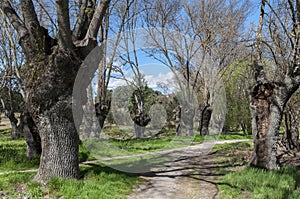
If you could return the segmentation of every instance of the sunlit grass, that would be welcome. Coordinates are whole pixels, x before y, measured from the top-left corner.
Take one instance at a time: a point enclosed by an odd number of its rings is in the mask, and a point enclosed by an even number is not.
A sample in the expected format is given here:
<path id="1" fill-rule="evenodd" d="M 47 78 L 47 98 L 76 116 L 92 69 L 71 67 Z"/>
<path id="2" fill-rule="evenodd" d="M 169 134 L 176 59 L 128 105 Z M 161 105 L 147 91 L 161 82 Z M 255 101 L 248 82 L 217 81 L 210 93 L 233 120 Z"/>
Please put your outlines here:
<path id="1" fill-rule="evenodd" d="M 218 187 L 220 191 L 222 198 L 241 198 L 243 194 L 248 196 L 250 198 L 264 199 L 267 198 L 271 199 L 296 198 L 294 199 L 300 198 L 300 173 L 299 169 L 292 167 L 286 167 L 282 168 L 278 171 L 267 171 L 265 170 L 248 167 L 240 172 L 231 173 L 226 175 L 219 183 Z"/>

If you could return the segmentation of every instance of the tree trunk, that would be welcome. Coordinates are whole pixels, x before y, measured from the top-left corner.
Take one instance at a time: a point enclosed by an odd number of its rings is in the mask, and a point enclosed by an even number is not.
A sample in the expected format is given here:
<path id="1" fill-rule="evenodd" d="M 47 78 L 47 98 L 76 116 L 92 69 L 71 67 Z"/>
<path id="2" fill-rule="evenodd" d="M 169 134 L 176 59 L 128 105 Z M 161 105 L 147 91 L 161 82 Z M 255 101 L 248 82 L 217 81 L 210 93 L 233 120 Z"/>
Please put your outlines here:
<path id="1" fill-rule="evenodd" d="M 97 118 L 95 114 L 95 107 L 93 97 L 93 89 L 91 85 L 89 85 L 87 89 L 87 101 L 83 108 L 83 113 L 84 111 L 82 124 L 83 124 L 82 128 L 80 131 L 80 137 L 81 139 L 94 138 L 99 138 L 101 129 L 97 124 Z"/>
<path id="2" fill-rule="evenodd" d="M 21 134 L 19 130 L 18 129 L 18 120 L 16 118 L 14 113 L 13 112 L 9 112 L 7 115 L 8 119 L 9 118 L 11 126 L 11 135 L 12 139 L 15 139 L 20 138 Z"/>
<path id="3" fill-rule="evenodd" d="M 110 108 L 110 101 L 106 102 L 100 102 L 95 104 L 96 114 L 101 130 L 104 126 L 104 123 L 109 112 Z"/>
<path id="4" fill-rule="evenodd" d="M 286 129 L 281 141 L 286 150 L 298 150 L 300 149 L 299 140 L 299 128 L 298 130 L 297 123 L 299 123 L 292 118 L 293 117 L 291 113 L 288 113 L 288 109 L 287 111 L 284 115 L 285 120 L 285 125 Z"/>
<path id="5" fill-rule="evenodd" d="M 284 107 L 288 99 L 284 88 L 276 88 L 274 84 L 268 83 L 261 83 L 254 86 L 251 95 L 251 102 L 250 102 L 252 121 L 252 130 L 254 142 L 254 149 L 252 158 L 250 164 L 251 166 L 256 167 L 272 170 L 278 168 L 277 151 L 277 145 L 280 125 L 282 120 L 283 112 Z"/>
<path id="6" fill-rule="evenodd" d="M 187 136 L 194 136 L 194 109 L 187 106 L 183 106 L 181 112 L 182 128 L 186 133 Z"/>
<path id="7" fill-rule="evenodd" d="M 173 110 L 174 117 L 173 117 L 176 129 L 176 136 L 180 136 L 182 135 L 181 124 L 181 106 L 179 105 L 174 109 L 176 110 Z"/>
<path id="8" fill-rule="evenodd" d="M 199 126 L 200 131 L 200 135 L 204 136 L 209 135 L 209 126 L 212 113 L 212 109 L 211 109 L 210 105 L 206 105 L 201 114 L 201 120 Z"/>
<path id="9" fill-rule="evenodd" d="M 31 159 L 41 155 L 42 149 L 41 144 L 41 140 L 38 129 L 33 120 L 29 112 L 24 112 L 26 113 L 22 113 L 20 117 L 20 127 L 22 130 L 25 137 L 27 146 L 26 151 L 26 157 L 29 159 Z"/>
<path id="10" fill-rule="evenodd" d="M 134 119 L 133 117 L 134 125 L 134 126 L 136 138 L 139 138 L 144 137 L 145 128 L 151 120 L 151 119 L 148 114 L 142 112 L 140 113 L 135 115 Z"/>
<path id="11" fill-rule="evenodd" d="M 42 146 L 42 152 L 40 160 L 40 166 L 37 174 L 34 179 L 40 182 L 48 182 L 52 177 L 73 178 L 79 178 L 79 172 L 78 150 L 79 142 L 79 136 L 75 127 L 72 111 L 72 91 L 77 72 L 80 66 L 81 62 L 72 51 L 55 48 L 50 56 L 41 57 L 41 61 L 37 60 L 32 63 L 34 73 L 31 72 L 27 74 L 26 88 L 30 98 L 29 103 L 31 112 L 34 120 L 39 130 Z"/>

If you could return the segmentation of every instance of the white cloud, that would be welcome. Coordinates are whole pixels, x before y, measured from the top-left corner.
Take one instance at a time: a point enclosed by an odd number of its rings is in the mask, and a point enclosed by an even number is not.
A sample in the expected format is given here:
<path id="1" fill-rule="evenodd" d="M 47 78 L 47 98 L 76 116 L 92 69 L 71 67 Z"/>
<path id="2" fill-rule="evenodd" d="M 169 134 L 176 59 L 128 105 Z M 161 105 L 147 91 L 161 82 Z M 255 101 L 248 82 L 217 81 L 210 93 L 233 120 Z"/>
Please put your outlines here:
<path id="1" fill-rule="evenodd" d="M 145 79 L 147 82 L 149 87 L 155 89 L 155 90 L 159 89 L 158 84 L 164 84 L 169 86 L 167 87 L 171 90 L 173 90 L 175 88 L 174 81 L 174 76 L 173 72 L 169 72 L 165 74 L 160 73 L 155 76 L 153 75 L 145 75 Z M 110 89 L 114 89 L 120 86 L 124 86 L 127 85 L 126 81 L 122 79 L 117 79 L 113 78 L 110 80 L 109 87 Z M 130 81 L 133 79 L 131 78 L 127 79 Z"/>

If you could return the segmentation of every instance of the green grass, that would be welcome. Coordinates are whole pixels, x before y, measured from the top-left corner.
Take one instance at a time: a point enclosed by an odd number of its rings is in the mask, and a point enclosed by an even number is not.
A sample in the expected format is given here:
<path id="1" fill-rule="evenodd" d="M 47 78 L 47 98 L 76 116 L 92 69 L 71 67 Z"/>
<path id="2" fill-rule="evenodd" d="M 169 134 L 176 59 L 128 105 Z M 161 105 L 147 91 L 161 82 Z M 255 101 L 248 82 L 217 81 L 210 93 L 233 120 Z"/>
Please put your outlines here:
<path id="1" fill-rule="evenodd" d="M 217 145 L 213 148 L 213 152 L 221 153 L 223 157 L 216 158 L 215 161 L 218 165 L 227 165 L 226 169 L 218 169 L 220 173 L 228 173 L 227 168 L 228 169 L 240 168 L 240 171 L 232 172 L 224 176 L 221 180 L 217 181 L 219 191 L 221 198 L 240 198 L 271 199 L 300 199 L 300 170 L 294 167 L 284 167 L 277 171 L 268 171 L 256 168 L 246 167 L 239 167 L 242 165 L 247 165 L 249 161 L 246 157 L 246 151 L 251 151 L 254 145 L 250 142 L 239 142 L 241 143 L 236 143 Z"/>
<path id="2" fill-rule="evenodd" d="M 12 140 L 7 134 L 3 134 L 8 131 L 10 129 L 0 132 L 0 171 L 11 171 L 22 170 L 38 168 L 39 162 L 39 158 L 31 159 L 33 160 L 28 160 L 26 157 L 26 143 L 24 139 L 22 139 Z"/>
<path id="3" fill-rule="evenodd" d="M 80 180 L 53 178 L 45 187 L 31 180 L 36 173 L 18 173 L 1 175 L 0 182 L 0 190 L 4 190 L 6 195 L 15 198 L 41 198 L 45 196 L 52 198 L 58 198 L 62 197 L 66 199 L 80 198 L 93 199 L 110 199 L 125 198 L 125 196 L 131 193 L 132 187 L 140 182 L 137 176 L 124 173 L 112 169 L 101 164 L 95 164 L 91 165 L 80 166 L 82 178 Z"/>
<path id="4" fill-rule="evenodd" d="M 140 182 L 137 176 L 132 175 L 120 172 L 104 166 L 100 164 L 94 164 L 92 165 L 86 165 L 81 167 L 82 179 L 80 180 L 64 179 L 54 178 L 47 184 L 47 188 L 52 198 L 57 198 L 62 196 L 66 199 L 71 199 L 75 198 L 82 199 L 80 198 L 93 199 L 112 199 L 123 198 L 131 192 L 133 186 Z"/>
<path id="5" fill-rule="evenodd" d="M 277 171 L 267 171 L 265 170 L 247 167 L 243 171 L 227 174 L 219 183 L 218 187 L 220 191 L 222 198 L 240 198 L 244 194 L 250 198 L 261 199 L 269 198 L 267 199 L 295 199 L 300 198 L 300 173 L 299 169 L 292 167 L 284 167 Z"/>

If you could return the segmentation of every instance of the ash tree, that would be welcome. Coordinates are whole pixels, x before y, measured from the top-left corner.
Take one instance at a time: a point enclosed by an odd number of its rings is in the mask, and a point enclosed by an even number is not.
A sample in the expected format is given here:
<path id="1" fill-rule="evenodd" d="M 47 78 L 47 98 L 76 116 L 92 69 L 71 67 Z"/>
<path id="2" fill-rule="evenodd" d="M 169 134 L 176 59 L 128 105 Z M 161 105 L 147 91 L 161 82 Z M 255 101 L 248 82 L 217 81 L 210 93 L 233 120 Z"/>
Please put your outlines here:
<path id="1" fill-rule="evenodd" d="M 254 141 L 254 149 L 252 158 L 250 163 L 252 166 L 271 170 L 278 168 L 278 163 L 277 148 L 279 137 L 279 131 L 286 105 L 289 100 L 299 88 L 300 82 L 300 28 L 300 0 L 276 1 L 261 0 L 260 18 L 256 34 L 256 41 L 254 45 L 255 49 L 255 59 L 253 65 L 253 69 L 255 72 L 255 84 L 252 88 L 250 96 L 250 102 L 252 122 L 252 130 Z M 270 67 L 266 67 L 263 60 L 267 60 Z"/>
<path id="2" fill-rule="evenodd" d="M 51 177 L 75 178 L 79 178 L 79 166 L 78 155 L 79 137 L 76 131 L 72 113 L 72 95 L 73 85 L 78 71 L 84 59 L 92 50 L 97 44 L 97 35 L 103 19 L 110 4 L 110 0 L 102 0 L 98 2 L 91 0 L 85 0 L 79 1 L 77 18 L 74 18 L 70 8 L 68 0 L 55 0 L 55 15 L 51 21 L 56 22 L 57 31 L 51 32 L 42 26 L 37 14 L 38 6 L 31 0 L 9 1 L 5 0 L 0 2 L 0 8 L 16 31 L 19 37 L 19 43 L 25 55 L 26 61 L 25 88 L 28 95 L 28 108 L 39 130 L 42 146 L 42 152 L 38 172 L 34 179 L 40 182 L 47 183 Z M 72 30 L 70 21 L 74 22 Z"/>

